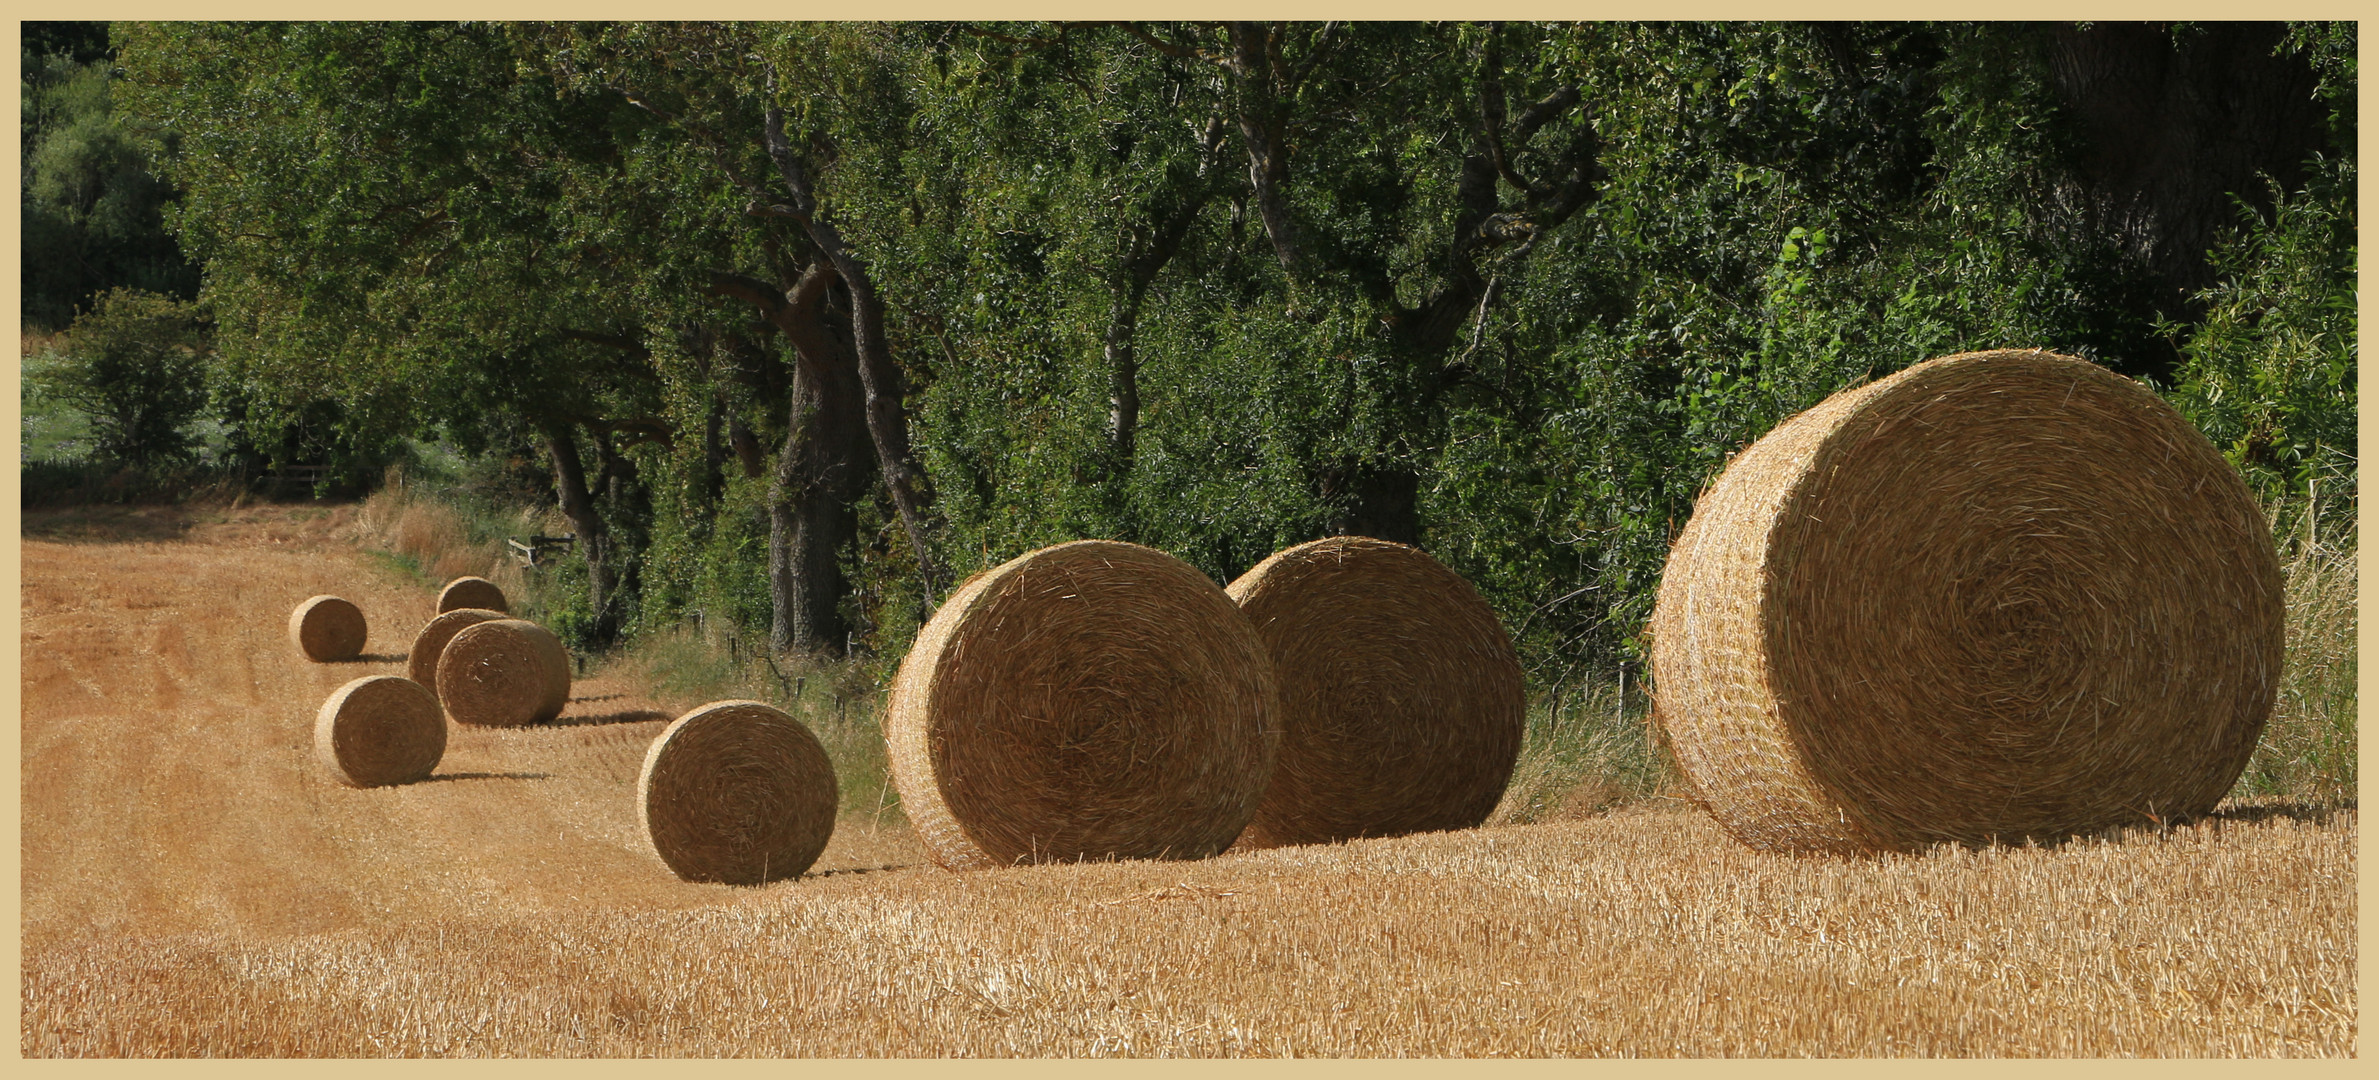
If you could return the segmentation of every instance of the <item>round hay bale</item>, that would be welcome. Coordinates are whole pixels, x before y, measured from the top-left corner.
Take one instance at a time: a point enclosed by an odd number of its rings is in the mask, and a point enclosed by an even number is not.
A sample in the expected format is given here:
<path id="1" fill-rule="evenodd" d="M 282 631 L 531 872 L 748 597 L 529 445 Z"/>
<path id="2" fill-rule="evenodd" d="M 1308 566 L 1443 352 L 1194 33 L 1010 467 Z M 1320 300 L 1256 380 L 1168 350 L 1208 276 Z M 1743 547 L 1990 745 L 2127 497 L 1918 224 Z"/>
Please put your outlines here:
<path id="1" fill-rule="evenodd" d="M 440 614 L 460 609 L 473 608 L 509 613 L 507 599 L 499 586 L 481 577 L 466 576 L 454 579 L 444 587 L 438 597 L 437 610 Z"/>
<path id="2" fill-rule="evenodd" d="M 289 636 L 300 653 L 315 662 L 329 662 L 353 659 L 360 655 L 367 638 L 367 626 L 364 616 L 356 605 L 336 595 L 316 595 L 301 603 L 290 615 L 288 625 Z"/>
<path id="3" fill-rule="evenodd" d="M 546 629 L 522 619 L 494 619 L 463 627 L 447 643 L 436 665 L 437 699 L 457 722 L 483 726 L 518 726 L 544 722 L 558 716 L 567 702 L 571 681 L 570 659 L 557 638 Z"/>
<path id="4" fill-rule="evenodd" d="M 459 608 L 443 612 L 424 625 L 410 648 L 408 659 L 408 676 L 435 694 L 437 663 L 452 638 L 464 628 L 484 622 L 507 618 L 502 611 L 477 608 Z"/>
<path id="5" fill-rule="evenodd" d="M 318 711 L 314 734 L 318 760 L 340 781 L 353 787 L 370 787 L 414 782 L 428 777 L 439 763 L 446 745 L 447 729 L 438 705 L 427 689 L 410 679 L 391 675 L 378 675 L 355 679 L 332 693 Z"/>
<path id="6" fill-rule="evenodd" d="M 765 703 L 737 700 L 703 704 L 672 723 L 650 746 L 639 780 L 638 801 L 646 835 L 661 858 L 682 880 L 746 885 L 799 876 L 822 854 L 834 830 L 838 800 L 837 779 L 825 749 L 803 723 Z"/>
<path id="7" fill-rule="evenodd" d="M 1245 827 L 1269 778 L 1278 743 L 1271 665 L 1253 628 L 1226 595 L 1198 570 L 1162 552 L 1118 541 L 1080 541 L 1037 550 L 970 579 L 950 597 L 920 633 L 889 693 L 885 721 L 890 767 L 905 810 L 935 861 L 950 869 L 1106 858 L 1200 858 L 1222 852 Z"/>
<path id="8" fill-rule="evenodd" d="M 1417 548 L 1372 538 L 1342 535 L 1291 547 L 1263 561 L 1227 587 L 1267 647 L 1279 689 L 1281 748 L 1270 785 L 1237 847 L 1253 848 L 1475 827 L 1485 821 L 1502 797 L 1517 758 L 1525 725 L 1524 686 L 1518 659 L 1498 618 L 1464 579 Z"/>
<path id="9" fill-rule="evenodd" d="M 1936 359 L 1835 397 L 1781 425 L 1736 458 L 1702 499 L 1669 558 L 1651 626 L 1657 710 L 1678 761 L 1710 811 L 1743 842 L 1763 849 L 1852 852 L 2057 837 L 2204 813 L 2225 795 L 2251 755 L 2272 703 L 2282 655 L 2282 584 L 2267 524 L 2236 470 L 2175 410 L 2136 383 L 2081 360 L 2039 351 L 1995 351 Z"/>

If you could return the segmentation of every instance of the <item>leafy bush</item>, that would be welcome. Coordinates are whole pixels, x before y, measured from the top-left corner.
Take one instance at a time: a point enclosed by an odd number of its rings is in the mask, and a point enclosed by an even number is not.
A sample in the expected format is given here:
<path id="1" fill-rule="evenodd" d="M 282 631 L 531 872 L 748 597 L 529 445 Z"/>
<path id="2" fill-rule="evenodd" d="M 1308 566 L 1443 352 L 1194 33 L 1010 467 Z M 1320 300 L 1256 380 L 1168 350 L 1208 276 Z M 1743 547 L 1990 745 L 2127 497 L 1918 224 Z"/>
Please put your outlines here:
<path id="1" fill-rule="evenodd" d="M 95 308 L 76 317 L 61 347 L 54 350 L 46 363 L 27 368 L 27 381 L 42 394 L 77 408 L 90 418 L 95 457 L 144 467 L 189 461 L 195 441 L 189 429 L 207 405 L 208 336 L 191 305 L 158 294 L 118 288 L 101 295 Z"/>

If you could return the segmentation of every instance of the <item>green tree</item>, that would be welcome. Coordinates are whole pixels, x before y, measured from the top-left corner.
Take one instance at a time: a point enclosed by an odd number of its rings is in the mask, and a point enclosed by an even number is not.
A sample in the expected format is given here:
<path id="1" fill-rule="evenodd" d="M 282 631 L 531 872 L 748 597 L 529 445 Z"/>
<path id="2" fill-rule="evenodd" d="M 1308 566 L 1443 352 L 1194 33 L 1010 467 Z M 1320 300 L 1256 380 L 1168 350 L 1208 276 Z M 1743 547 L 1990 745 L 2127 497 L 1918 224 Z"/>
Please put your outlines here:
<path id="1" fill-rule="evenodd" d="M 23 319 L 43 330 L 63 327 L 102 290 L 123 287 L 191 298 L 197 291 L 197 268 L 185 259 L 163 226 L 159 209 L 173 194 L 150 170 L 151 147 L 171 136 L 147 126 L 131 123 L 113 107 L 114 76 L 105 23 L 27 23 L 21 50 L 21 250 Z"/>
<path id="2" fill-rule="evenodd" d="M 28 381 L 36 391 L 79 408 L 90 418 L 97 457 L 147 467 L 188 461 L 195 441 L 188 429 L 207 406 L 208 335 L 191 305 L 169 297 L 128 289 L 113 289 L 101 295 L 92 309 L 77 316 L 49 363 L 27 369 Z"/>

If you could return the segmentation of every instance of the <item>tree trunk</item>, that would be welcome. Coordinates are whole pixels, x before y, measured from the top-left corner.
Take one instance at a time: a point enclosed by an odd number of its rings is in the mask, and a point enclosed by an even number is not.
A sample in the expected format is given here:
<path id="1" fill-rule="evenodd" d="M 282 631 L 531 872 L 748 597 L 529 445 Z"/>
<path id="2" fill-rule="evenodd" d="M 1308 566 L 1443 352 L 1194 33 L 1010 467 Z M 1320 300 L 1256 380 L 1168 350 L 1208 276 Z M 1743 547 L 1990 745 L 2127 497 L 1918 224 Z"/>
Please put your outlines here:
<path id="1" fill-rule="evenodd" d="M 829 324 L 829 290 L 838 275 L 826 266 L 812 266 L 769 320 L 787 335 L 797 354 L 790 400 L 786 440 L 777 457 L 769 499 L 772 645 L 779 649 L 839 653 L 847 646 L 847 628 L 838 606 L 847 589 L 839 558 L 857 528 L 852 503 L 869 481 L 865 403 L 854 347 Z"/>
<path id="2" fill-rule="evenodd" d="M 724 463 L 726 450 L 723 438 L 724 404 L 714 393 L 710 402 L 705 420 L 703 446 L 704 453 L 699 485 L 703 520 L 708 520 L 715 514 L 725 489 Z"/>
<path id="3" fill-rule="evenodd" d="M 589 489 L 572 424 L 566 421 L 545 421 L 541 426 L 553 458 L 560 508 L 572 522 L 577 536 L 577 548 L 589 567 L 589 602 L 595 618 L 589 634 L 596 643 L 608 643 L 617 635 L 617 618 L 613 608 L 618 569 L 611 563 L 608 531 Z"/>
<path id="4" fill-rule="evenodd" d="M 1210 116 L 1194 185 L 1173 208 L 1154 210 L 1146 227 L 1134 224 L 1125 258 L 1122 279 L 1112 305 L 1103 353 L 1111 375 L 1111 408 L 1108 432 L 1113 476 L 1119 479 L 1127 475 L 1136 450 L 1136 435 L 1140 410 L 1136 340 L 1137 319 L 1147 292 L 1158 274 L 1182 248 L 1195 221 L 1216 192 L 1214 173 L 1220 165 L 1227 128 L 1223 115 Z"/>
<path id="5" fill-rule="evenodd" d="M 885 332 L 883 307 L 864 262 L 855 256 L 834 225 L 819 215 L 807 167 L 785 135 L 782 110 L 773 105 L 764 110 L 764 146 L 793 197 L 790 211 L 820 251 L 827 256 L 849 295 L 858 372 L 864 391 L 867 425 L 885 484 L 889 490 L 921 571 L 929 609 L 938 601 L 944 580 L 932 547 L 932 495 L 910 445 L 900 370 L 892 359 Z"/>
<path id="6" fill-rule="evenodd" d="M 2192 294 L 2214 282 L 2214 272 L 2204 256 L 2222 229 L 2235 221 L 2234 194 L 2258 206 L 2269 204 L 2263 175 L 2289 186 L 2300 177 L 2303 160 L 2322 145 L 2322 109 L 2314 94 L 2317 77 L 2302 56 L 2274 53 L 2286 29 L 2279 23 L 2202 22 L 2180 31 L 2157 24 L 2099 22 L 2082 26 L 2060 24 L 2048 30 L 2048 61 L 2053 85 L 2081 138 L 2074 180 L 2095 224 L 2154 274 L 2180 312 L 2193 307 Z"/>
<path id="7" fill-rule="evenodd" d="M 1104 358 L 1111 375 L 1111 406 L 1108 433 L 1112 475 L 1120 478 L 1128 473 L 1135 452 L 1140 403 L 1137 386 L 1138 369 L 1134 337 L 1141 290 L 1133 286 L 1115 300 L 1105 338 Z"/>
<path id="8" fill-rule="evenodd" d="M 1287 199 L 1290 163 L 1287 142 L 1287 108 L 1281 97 L 1292 88 L 1281 85 L 1282 63 L 1280 39 L 1274 27 L 1258 22 L 1229 23 L 1230 59 L 1236 113 L 1249 157 L 1250 186 L 1260 216 L 1283 269 L 1293 281 L 1301 280 L 1307 269 L 1305 244 L 1289 210 Z"/>

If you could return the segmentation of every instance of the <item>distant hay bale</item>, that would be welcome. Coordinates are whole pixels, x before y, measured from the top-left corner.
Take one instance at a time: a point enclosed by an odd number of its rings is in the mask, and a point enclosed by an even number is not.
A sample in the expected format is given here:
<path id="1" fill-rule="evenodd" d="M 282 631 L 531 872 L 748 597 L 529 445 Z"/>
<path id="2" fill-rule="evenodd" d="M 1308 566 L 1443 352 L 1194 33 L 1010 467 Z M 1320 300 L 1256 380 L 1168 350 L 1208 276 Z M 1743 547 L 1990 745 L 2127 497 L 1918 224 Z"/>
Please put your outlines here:
<path id="1" fill-rule="evenodd" d="M 2138 384 L 2083 361 L 2038 351 L 1998 351 L 1945 357 L 1836 396 L 1781 425 L 1736 458 L 1702 499 L 1669 558 L 1651 626 L 1657 710 L 1678 760 L 1709 810 L 1742 841 L 1762 849 L 1852 852 L 2057 837 L 2199 814 L 2216 806 L 2248 762 L 2271 706 L 2282 659 L 2281 579 L 2266 521 L 2236 471 L 2176 411 Z"/>
<path id="2" fill-rule="evenodd" d="M 1511 777 L 1525 727 L 1524 677 L 1508 637 L 1493 611 L 1463 578 L 1415 547 L 1348 535 L 1315 541 L 1277 552 L 1232 583 L 1226 592 L 1240 605 L 1268 649 L 1279 690 L 1282 745 L 1271 783 L 1238 847 L 1252 848 L 1476 827 L 1495 809 Z"/>
<path id="3" fill-rule="evenodd" d="M 1269 778 L 1278 743 L 1271 665 L 1252 627 L 1226 595 L 1198 570 L 1162 552 L 1116 541 L 1080 541 L 1037 550 L 976 576 L 960 587 L 921 631 L 889 693 L 885 722 L 891 772 L 906 812 L 935 861 L 952 869 L 1105 858 L 1201 858 L 1225 850 L 1248 822 Z"/>
<path id="4" fill-rule="evenodd" d="M 507 599 L 501 588 L 487 579 L 474 576 L 457 577 L 445 586 L 438 597 L 437 610 L 441 613 L 467 608 L 485 609 L 509 614 Z"/>
<path id="5" fill-rule="evenodd" d="M 718 701 L 697 707 L 671 724 L 650 746 L 639 779 L 638 802 L 646 836 L 663 861 L 683 880 L 748 885 L 798 876 L 822 854 L 834 830 L 839 797 L 836 775 L 823 746 L 803 724 L 776 708 L 756 701 Z"/>
<path id="6" fill-rule="evenodd" d="M 364 616 L 355 604 L 339 597 L 330 595 L 316 595 L 301 603 L 291 614 L 288 621 L 288 630 L 291 641 L 303 655 L 316 662 L 328 662 L 352 659 L 360 655 L 367 638 L 367 628 Z"/>
<path id="7" fill-rule="evenodd" d="M 467 627 L 481 623 L 507 618 L 502 611 L 467 607 L 445 611 L 424 625 L 410 648 L 408 659 L 408 673 L 410 678 L 435 692 L 438 659 L 453 637 Z"/>
<path id="8" fill-rule="evenodd" d="M 318 711 L 315 727 L 316 757 L 340 781 L 356 788 L 408 783 L 428 778 L 442 757 L 448 738 L 444 719 L 428 690 L 409 678 L 379 674 L 353 680 L 332 693 Z"/>
<path id="9" fill-rule="evenodd" d="M 571 683 L 570 659 L 554 634 L 526 620 L 496 619 L 465 626 L 448 641 L 436 666 L 437 699 L 457 722 L 481 726 L 518 726 L 545 722 L 559 715 L 566 704 Z"/>

